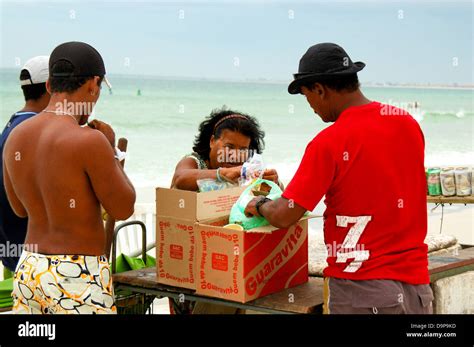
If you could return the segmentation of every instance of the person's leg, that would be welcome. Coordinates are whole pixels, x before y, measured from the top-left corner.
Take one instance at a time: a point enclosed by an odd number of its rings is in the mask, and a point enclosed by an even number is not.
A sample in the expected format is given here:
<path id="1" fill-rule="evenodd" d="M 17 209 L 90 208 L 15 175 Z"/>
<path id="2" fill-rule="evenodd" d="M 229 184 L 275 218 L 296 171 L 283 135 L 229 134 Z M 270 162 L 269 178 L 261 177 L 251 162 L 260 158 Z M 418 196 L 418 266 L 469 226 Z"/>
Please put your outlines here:
<path id="1" fill-rule="evenodd" d="M 32 287 L 33 281 L 31 280 L 33 267 L 37 264 L 38 258 L 32 253 L 24 251 L 21 256 L 14 274 L 13 281 L 13 292 L 12 290 L 13 305 L 12 312 L 15 314 L 42 314 L 42 305 L 44 302 L 38 294 L 36 289 L 33 285 Z"/>
<path id="2" fill-rule="evenodd" d="M 323 314 L 345 314 L 368 313 L 365 309 L 362 313 L 360 309 L 356 310 L 352 307 L 352 289 L 351 281 L 333 278 L 326 277 L 324 280 L 323 294 L 324 298 L 323 309 Z"/>
<path id="3" fill-rule="evenodd" d="M 405 295 L 403 283 L 390 280 L 372 280 L 356 281 L 333 278 L 326 278 L 325 294 L 324 313 L 329 314 L 400 314 L 407 313 L 406 304 L 404 300 Z"/>
<path id="4" fill-rule="evenodd" d="M 419 285 L 414 285 L 403 283 L 404 291 L 404 303 L 408 314 L 433 314 L 433 309 L 432 302 L 434 299 L 433 293 L 431 288 L 429 284 Z"/>
<path id="5" fill-rule="evenodd" d="M 52 256 L 51 261 L 52 267 L 49 271 L 54 274 L 57 280 L 54 284 L 49 283 L 49 291 L 54 293 L 54 298 L 50 303 L 51 308 L 55 313 L 66 314 L 115 314 L 117 313 L 112 282 L 112 278 L 109 264 L 105 256 Z M 44 282 L 41 284 L 46 287 L 47 283 Z M 51 281 L 46 276 L 45 281 Z"/>
<path id="6" fill-rule="evenodd" d="M 67 255 L 44 255 L 35 253 L 25 252 L 17 268 L 15 275 L 13 296 L 15 313 L 62 314 L 112 314 L 116 313 L 110 268 L 106 257 Z"/>

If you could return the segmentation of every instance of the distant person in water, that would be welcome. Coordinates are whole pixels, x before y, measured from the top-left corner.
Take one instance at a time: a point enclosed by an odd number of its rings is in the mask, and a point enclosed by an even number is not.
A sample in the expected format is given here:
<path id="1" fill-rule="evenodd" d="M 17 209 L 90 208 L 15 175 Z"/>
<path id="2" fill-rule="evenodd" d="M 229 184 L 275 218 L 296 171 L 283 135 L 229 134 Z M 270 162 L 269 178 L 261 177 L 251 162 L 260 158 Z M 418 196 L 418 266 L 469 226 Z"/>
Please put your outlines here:
<path id="1" fill-rule="evenodd" d="M 235 111 L 222 108 L 213 111 L 199 126 L 199 132 L 195 140 L 192 153 L 187 155 L 177 164 L 172 182 L 172 188 L 194 191 L 198 191 L 197 181 L 201 179 L 214 179 L 218 181 L 224 181 L 237 183 L 241 173 L 242 164 L 255 153 L 262 153 L 264 146 L 264 138 L 265 134 L 261 129 L 259 123 L 254 117 Z M 272 169 L 266 169 L 262 177 L 281 185 L 276 170 Z"/>

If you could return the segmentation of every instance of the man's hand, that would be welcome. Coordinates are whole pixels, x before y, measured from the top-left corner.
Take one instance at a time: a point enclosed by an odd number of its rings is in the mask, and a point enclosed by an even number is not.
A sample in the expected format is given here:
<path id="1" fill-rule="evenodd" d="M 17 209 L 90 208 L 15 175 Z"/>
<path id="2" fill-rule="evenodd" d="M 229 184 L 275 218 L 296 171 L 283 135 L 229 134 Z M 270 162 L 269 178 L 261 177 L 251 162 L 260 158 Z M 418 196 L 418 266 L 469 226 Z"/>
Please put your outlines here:
<path id="1" fill-rule="evenodd" d="M 110 125 L 104 122 L 97 120 L 92 120 L 92 121 L 88 123 L 88 126 L 99 131 L 104 134 L 107 139 L 114 149 L 115 147 L 115 133 Z"/>
<path id="2" fill-rule="evenodd" d="M 256 208 L 256 206 L 257 202 L 266 197 L 260 196 L 252 199 L 247 205 L 244 212 L 247 217 L 249 218 L 255 216 L 261 216 L 258 212 Z"/>

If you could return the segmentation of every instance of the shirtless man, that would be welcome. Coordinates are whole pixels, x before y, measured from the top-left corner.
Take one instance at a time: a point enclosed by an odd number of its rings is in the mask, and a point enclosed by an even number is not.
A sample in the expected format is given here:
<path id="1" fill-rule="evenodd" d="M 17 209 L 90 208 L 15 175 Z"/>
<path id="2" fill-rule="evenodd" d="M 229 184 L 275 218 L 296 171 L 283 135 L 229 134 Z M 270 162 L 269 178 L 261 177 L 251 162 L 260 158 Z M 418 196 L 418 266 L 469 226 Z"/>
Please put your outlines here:
<path id="1" fill-rule="evenodd" d="M 50 56 L 47 88 L 51 95 L 49 105 L 37 116 L 26 121 L 14 129 L 5 145 L 3 165 L 6 191 L 13 210 L 20 217 L 29 217 L 26 246 L 35 245 L 36 250 L 24 249 L 15 273 L 13 296 L 15 313 L 116 313 L 111 275 L 107 258 L 110 248 L 110 235 L 106 235 L 101 216 L 101 204 L 113 219 L 124 220 L 133 214 L 135 199 L 135 190 L 123 171 L 115 153 L 115 133 L 108 124 L 95 120 L 83 128 L 100 94 L 101 83 L 105 78 L 105 67 L 101 56 L 92 46 L 80 42 L 67 42 L 56 47 Z"/>

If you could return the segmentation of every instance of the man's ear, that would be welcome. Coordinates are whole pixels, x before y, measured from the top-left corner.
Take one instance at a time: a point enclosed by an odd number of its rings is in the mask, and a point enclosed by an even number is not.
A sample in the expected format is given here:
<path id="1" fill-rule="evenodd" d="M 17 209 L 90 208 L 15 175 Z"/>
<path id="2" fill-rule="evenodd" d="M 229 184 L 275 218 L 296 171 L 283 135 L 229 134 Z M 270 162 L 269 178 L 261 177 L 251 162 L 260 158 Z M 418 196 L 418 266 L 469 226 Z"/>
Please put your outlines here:
<path id="1" fill-rule="evenodd" d="M 100 77 L 96 76 L 95 76 L 87 82 L 88 84 L 88 91 L 92 96 L 96 96 L 99 94 L 100 90 L 99 81 Z"/>
<path id="2" fill-rule="evenodd" d="M 324 98 L 324 97 L 326 93 L 325 87 L 321 84 L 317 82 L 313 85 L 313 92 L 317 94 L 319 98 Z"/>
<path id="3" fill-rule="evenodd" d="M 215 144 L 215 142 L 216 140 L 214 135 L 212 135 L 210 139 L 210 147 L 212 148 Z"/>
<path id="4" fill-rule="evenodd" d="M 46 82 L 46 89 L 49 94 L 52 94 L 51 91 L 50 83 L 49 78 L 48 78 Z"/>

